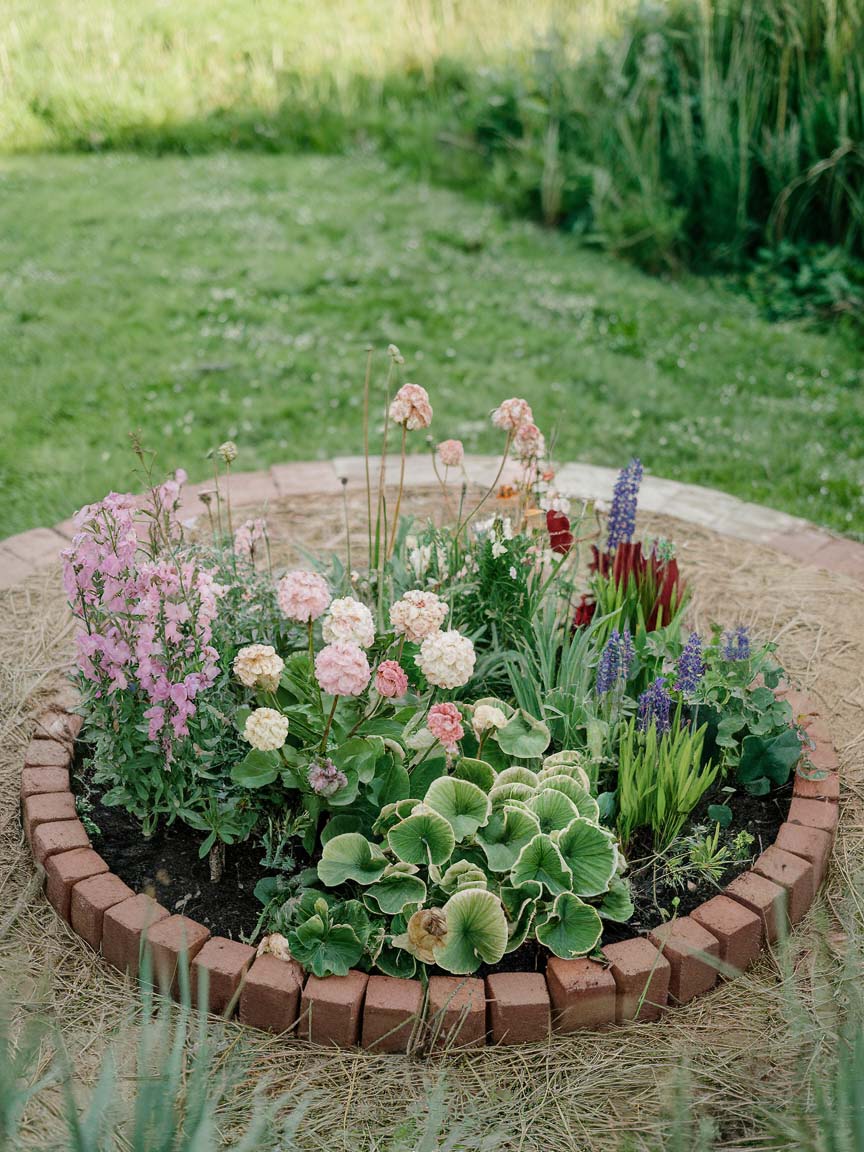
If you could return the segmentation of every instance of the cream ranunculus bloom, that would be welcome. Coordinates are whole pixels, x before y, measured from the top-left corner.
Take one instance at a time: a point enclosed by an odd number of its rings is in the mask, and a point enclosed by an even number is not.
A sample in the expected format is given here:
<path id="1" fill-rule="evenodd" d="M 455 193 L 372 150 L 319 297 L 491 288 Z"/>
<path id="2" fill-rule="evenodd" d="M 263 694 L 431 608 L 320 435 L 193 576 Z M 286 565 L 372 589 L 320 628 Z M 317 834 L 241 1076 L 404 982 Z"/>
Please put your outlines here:
<path id="1" fill-rule="evenodd" d="M 274 751 L 280 749 L 285 743 L 288 733 L 289 723 L 286 717 L 276 710 L 271 708 L 260 708 L 253 711 L 246 720 L 243 734 L 246 740 L 255 748 L 261 751 Z"/>
<path id="2" fill-rule="evenodd" d="M 234 673 L 243 685 L 252 688 L 259 688 L 266 691 L 275 691 L 278 686 L 284 663 L 271 645 L 255 644 L 242 648 L 236 655 L 233 664 Z"/>

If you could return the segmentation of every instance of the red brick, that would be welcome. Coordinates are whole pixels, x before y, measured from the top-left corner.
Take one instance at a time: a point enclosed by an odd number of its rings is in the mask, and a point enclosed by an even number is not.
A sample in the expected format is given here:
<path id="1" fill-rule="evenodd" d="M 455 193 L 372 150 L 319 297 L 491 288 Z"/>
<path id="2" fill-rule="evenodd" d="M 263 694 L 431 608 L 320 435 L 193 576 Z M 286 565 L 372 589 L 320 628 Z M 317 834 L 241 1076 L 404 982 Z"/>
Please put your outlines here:
<path id="1" fill-rule="evenodd" d="M 726 895 L 742 904 L 760 918 L 766 941 L 773 942 L 777 940 L 787 904 L 787 898 L 783 887 L 752 871 L 748 871 L 741 874 L 730 883 L 725 890 Z"/>
<path id="2" fill-rule="evenodd" d="M 77 883 L 92 876 L 108 872 L 108 865 L 96 852 L 89 848 L 81 848 L 54 855 L 45 861 L 46 879 L 46 894 L 49 901 L 64 920 L 70 920 L 72 890 Z"/>
<path id="3" fill-rule="evenodd" d="M 670 964 L 669 995 L 679 1003 L 686 1003 L 714 987 L 718 977 L 718 967 L 707 958 L 719 959 L 720 947 L 716 938 L 699 923 L 687 916 L 683 916 L 658 926 L 649 933 L 649 939 L 663 954 Z"/>
<path id="4" fill-rule="evenodd" d="M 192 1005 L 199 1006 L 199 991 L 202 974 L 206 973 L 206 1004 L 202 1004 L 209 1012 L 219 1015 L 232 1015 L 239 997 L 239 992 L 247 971 L 255 958 L 255 948 L 223 937 L 210 937 L 193 959 L 191 970 Z"/>
<path id="5" fill-rule="evenodd" d="M 824 767 L 818 768 L 814 765 L 813 769 L 799 769 L 794 778 L 793 791 L 793 796 L 797 798 L 825 801 L 836 804 L 839 800 L 840 790 L 839 772 Z"/>
<path id="6" fill-rule="evenodd" d="M 181 957 L 185 956 L 187 965 L 191 968 L 191 962 L 209 938 L 210 930 L 184 915 L 170 915 L 156 923 L 146 931 L 146 939 L 152 954 L 153 973 L 157 983 L 163 989 L 172 991 L 176 996 L 180 987 L 180 975 Z"/>
<path id="7" fill-rule="evenodd" d="M 707 930 L 717 939 L 719 946 L 719 958 L 726 965 L 737 972 L 744 972 L 760 953 L 763 937 L 763 924 L 760 916 L 740 903 L 722 894 L 711 899 L 693 910 L 690 917 Z"/>
<path id="8" fill-rule="evenodd" d="M 41 824 L 58 821 L 75 820 L 77 816 L 74 797 L 70 792 L 52 792 L 29 796 L 24 801 L 22 807 L 22 823 L 27 840 L 32 843 L 33 831 Z"/>
<path id="9" fill-rule="evenodd" d="M 37 718 L 34 725 L 33 740 L 49 739 L 61 743 L 67 748 L 71 748 L 78 736 L 83 725 L 83 718 L 78 715 L 55 709 L 49 709 Z"/>
<path id="10" fill-rule="evenodd" d="M 432 1036 L 433 1045 L 437 1048 L 453 1046 L 460 1048 L 485 1046 L 486 1033 L 486 1007 L 485 986 L 483 980 L 472 977 L 430 976 L 428 987 L 428 1011 L 427 1018 Z"/>
<path id="11" fill-rule="evenodd" d="M 317 1044 L 350 1047 L 356 1045 L 358 1041 L 364 996 L 368 979 L 366 974 L 352 969 L 347 975 L 322 978 L 310 976 L 303 991 L 300 1013 L 300 1032 L 303 1037 Z"/>
<path id="12" fill-rule="evenodd" d="M 609 970 L 597 962 L 586 959 L 566 960 L 553 956 L 547 963 L 546 979 L 553 1010 L 553 1024 L 556 1031 L 569 1032 L 587 1028 L 598 1028 L 615 1021 L 617 992 L 614 978 Z"/>
<path id="13" fill-rule="evenodd" d="M 71 754 L 69 748 L 54 740 L 44 739 L 33 739 L 29 745 L 25 753 L 24 767 L 51 767 L 68 768 L 71 760 Z"/>
<path id="14" fill-rule="evenodd" d="M 814 869 L 814 893 L 821 886 L 831 854 L 832 840 L 830 834 L 819 829 L 796 824 L 784 823 L 779 830 L 775 842 L 775 847 L 803 858 L 811 863 Z"/>
<path id="15" fill-rule="evenodd" d="M 70 917 L 73 930 L 95 950 L 100 948 L 102 941 L 103 921 L 104 913 L 110 908 L 127 900 L 136 894 L 113 873 L 106 873 L 81 881 L 74 886 L 71 895 Z"/>
<path id="16" fill-rule="evenodd" d="M 486 978 L 488 1009 L 488 1022 L 491 1042 L 495 1044 L 516 1044 L 546 1040 L 550 1032 L 551 1018 L 551 1003 L 544 976 L 539 973 L 518 972 L 514 973 L 496 973 Z"/>
<path id="17" fill-rule="evenodd" d="M 616 1022 L 628 1020 L 650 1021 L 658 1019 L 667 1003 L 671 970 L 669 963 L 646 938 L 638 937 L 603 947 L 602 951 L 610 963 L 610 970 L 615 981 L 617 990 L 616 1009 Z"/>
<path id="18" fill-rule="evenodd" d="M 362 1047 L 381 1053 L 407 1052 L 412 1038 L 417 1032 L 422 1019 L 424 996 L 423 987 L 419 980 L 397 978 L 381 975 L 373 975 L 368 978 L 363 1011 Z"/>
<path id="19" fill-rule="evenodd" d="M 46 767 L 44 768 L 26 768 L 22 770 L 21 787 L 21 797 L 22 801 L 31 796 L 50 793 L 57 793 L 70 792 L 70 779 L 69 772 L 66 768 Z"/>
<path id="20" fill-rule="evenodd" d="M 134 976 L 138 975 L 142 939 L 152 925 L 169 916 L 168 911 L 145 894 L 138 894 L 106 910 L 103 918 L 102 949 L 106 960 L 121 971 L 127 970 Z"/>
<path id="21" fill-rule="evenodd" d="M 817 800 L 796 798 L 791 801 L 788 816 L 788 822 L 809 827 L 817 828 L 828 833 L 833 838 L 836 831 L 838 820 L 838 806 Z"/>
<path id="22" fill-rule="evenodd" d="M 239 1017 L 242 1023 L 259 1029 L 276 1033 L 287 1032 L 295 1026 L 298 1018 L 303 977 L 302 968 L 296 962 L 282 960 L 270 954 L 264 954 L 256 959 L 248 971 L 239 1002 Z"/>
<path id="23" fill-rule="evenodd" d="M 815 872 L 812 863 L 774 846 L 769 846 L 754 863 L 752 870 L 784 888 L 787 894 L 789 920 L 793 925 L 799 922 L 809 909 L 815 894 Z"/>
<path id="24" fill-rule="evenodd" d="M 83 824 L 78 820 L 64 820 L 39 824 L 34 830 L 31 846 L 33 856 L 37 863 L 43 864 L 47 858 L 57 853 L 90 846 L 90 842 Z"/>

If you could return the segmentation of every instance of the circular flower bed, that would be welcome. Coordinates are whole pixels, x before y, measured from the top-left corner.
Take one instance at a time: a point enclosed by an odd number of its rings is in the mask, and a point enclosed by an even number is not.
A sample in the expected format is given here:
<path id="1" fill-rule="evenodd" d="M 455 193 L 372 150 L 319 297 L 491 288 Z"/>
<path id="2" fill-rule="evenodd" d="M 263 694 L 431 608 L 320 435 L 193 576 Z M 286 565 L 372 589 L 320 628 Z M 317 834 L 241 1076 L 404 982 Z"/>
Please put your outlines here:
<path id="1" fill-rule="evenodd" d="M 46 861 L 49 897 L 85 939 L 119 966 L 135 971 L 146 939 L 162 981 L 175 985 L 181 954 L 209 979 L 209 1007 L 277 1031 L 296 1029 L 313 1040 L 400 1050 L 440 1044 L 540 1040 L 551 1024 L 565 1029 L 657 1015 L 669 1000 L 686 1001 L 753 960 L 762 943 L 805 912 L 822 876 L 836 822 L 836 774 L 807 738 L 784 690 L 772 646 L 732 620 L 703 637 L 686 627 L 687 587 L 669 540 L 634 540 L 641 465 L 635 459 L 621 472 L 609 512 L 570 508 L 557 492 L 544 440 L 524 399 L 505 400 L 492 415 L 505 440 L 499 477 L 476 502 L 448 474 L 464 460 L 458 441 L 440 445 L 441 516 L 419 525 L 401 517 L 402 491 L 386 492 L 388 437 L 400 429 L 399 475 L 403 475 L 408 434 L 429 427 L 433 412 L 424 389 L 405 383 L 386 407 L 381 459 L 368 463 L 367 522 L 349 525 L 343 555 L 310 557 L 308 570 L 273 571 L 265 522 L 234 523 L 229 491 L 234 444 L 219 448 L 225 474 L 208 500 L 210 538 L 188 540 L 176 516 L 183 476 L 151 486 L 146 503 L 114 493 L 77 514 L 77 533 L 64 556 L 66 589 L 81 626 L 76 677 L 84 726 L 76 775 L 79 813 L 105 835 L 97 856 L 77 818 L 62 764 L 30 764 L 24 774 L 25 824 L 38 859 Z M 175 912 L 107 871 L 119 842 L 159 851 L 177 883 L 190 850 L 206 864 L 212 912 L 204 923 Z M 511 456 L 520 464 L 519 482 L 502 489 L 498 482 Z"/>

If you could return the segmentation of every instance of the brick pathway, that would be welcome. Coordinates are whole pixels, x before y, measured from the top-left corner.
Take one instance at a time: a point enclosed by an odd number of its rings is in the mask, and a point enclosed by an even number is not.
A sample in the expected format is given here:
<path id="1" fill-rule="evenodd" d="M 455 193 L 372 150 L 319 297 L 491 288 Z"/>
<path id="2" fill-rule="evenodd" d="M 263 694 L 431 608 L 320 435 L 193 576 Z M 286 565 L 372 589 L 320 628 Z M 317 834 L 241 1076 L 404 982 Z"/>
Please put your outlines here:
<path id="1" fill-rule="evenodd" d="M 639 507 L 644 511 L 663 514 L 729 536 L 755 542 L 784 553 L 805 565 L 845 574 L 864 585 L 864 544 L 826 532 L 808 521 L 707 488 L 646 476 L 640 491 Z M 230 480 L 233 505 L 260 508 L 281 499 L 308 494 L 338 494 L 344 477 L 351 489 L 363 486 L 365 475 L 364 457 L 340 457 L 330 461 L 281 464 L 264 471 L 234 474 Z M 56 560 L 58 551 L 66 545 L 74 530 L 69 519 L 51 528 L 38 528 L 13 536 L 0 543 L 0 590 L 24 581 L 33 571 Z M 617 472 L 612 469 L 572 462 L 561 467 L 557 479 L 561 491 L 573 499 L 610 501 Z M 493 483 L 501 459 L 490 456 L 465 456 L 465 470 L 472 481 L 482 486 Z M 409 458 L 406 473 L 406 486 L 428 488 L 436 483 L 428 454 Z M 204 510 L 197 493 L 212 487 L 212 481 L 185 487 L 181 519 L 200 517 Z M 388 480 L 395 483 L 399 460 L 391 460 Z"/>

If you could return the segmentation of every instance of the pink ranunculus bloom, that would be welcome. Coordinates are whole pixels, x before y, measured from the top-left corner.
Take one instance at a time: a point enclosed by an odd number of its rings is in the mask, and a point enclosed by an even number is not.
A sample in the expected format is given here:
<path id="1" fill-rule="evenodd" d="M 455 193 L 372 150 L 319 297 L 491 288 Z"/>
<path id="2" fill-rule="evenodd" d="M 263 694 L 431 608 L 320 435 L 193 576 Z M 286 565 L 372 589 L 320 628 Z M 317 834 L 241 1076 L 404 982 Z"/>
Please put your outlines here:
<path id="1" fill-rule="evenodd" d="M 445 467 L 461 467 L 464 457 L 464 448 L 461 440 L 450 439 L 439 443 L 437 450 L 440 460 Z"/>
<path id="2" fill-rule="evenodd" d="M 277 589 L 277 597 L 280 609 L 285 616 L 295 621 L 304 623 L 317 619 L 325 612 L 331 601 L 331 594 L 328 586 L 323 577 L 316 573 L 298 570 L 286 572 L 279 582 Z"/>
<path id="3" fill-rule="evenodd" d="M 456 705 L 451 702 L 435 704 L 429 711 L 426 725 L 438 741 L 447 749 L 453 748 L 464 735 L 464 729 L 461 722 L 461 715 Z"/>
<path id="4" fill-rule="evenodd" d="M 335 642 L 322 648 L 315 659 L 315 674 L 322 691 L 329 695 L 342 696 L 358 696 L 364 691 L 370 679 L 371 671 L 365 652 L 357 644 L 348 642 Z"/>
<path id="5" fill-rule="evenodd" d="M 396 660 L 385 660 L 378 667 L 375 679 L 375 688 L 382 697 L 396 699 L 404 697 L 408 689 L 408 679 L 405 672 Z"/>
<path id="6" fill-rule="evenodd" d="M 399 389 L 390 405 L 389 416 L 393 422 L 410 430 L 416 430 L 426 428 L 431 424 L 433 412 L 426 389 L 418 385 L 406 383 Z"/>
<path id="7" fill-rule="evenodd" d="M 530 406 L 527 401 L 521 398 L 513 397 L 502 402 L 492 413 L 492 423 L 497 428 L 509 432 L 515 432 L 522 426 L 533 421 L 533 414 Z"/>
<path id="8" fill-rule="evenodd" d="M 545 438 L 537 425 L 530 421 L 519 426 L 513 440 L 513 452 L 516 457 L 527 462 L 536 460 L 545 455 Z"/>

